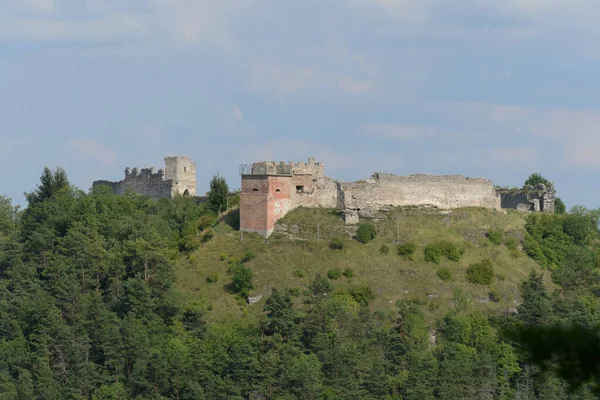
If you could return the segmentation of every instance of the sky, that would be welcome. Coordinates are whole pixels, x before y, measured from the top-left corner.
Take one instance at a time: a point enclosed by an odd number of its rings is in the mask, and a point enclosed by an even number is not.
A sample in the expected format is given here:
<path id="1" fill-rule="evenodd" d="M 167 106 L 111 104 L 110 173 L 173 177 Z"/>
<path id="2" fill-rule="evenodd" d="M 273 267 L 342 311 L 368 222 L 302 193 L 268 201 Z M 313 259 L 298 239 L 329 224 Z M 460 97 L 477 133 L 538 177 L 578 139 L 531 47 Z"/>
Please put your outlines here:
<path id="1" fill-rule="evenodd" d="M 312 156 L 325 163 L 326 175 L 346 181 L 368 178 L 373 172 L 455 174 L 492 179 L 496 185 L 520 186 L 535 171 L 554 182 L 558 193 L 568 206 L 600 207 L 600 9 L 600 0 L 63 0 L 0 0 L 0 177 L 0 194 L 10 196 L 16 204 L 25 204 L 23 193 L 35 189 L 44 166 L 65 168 L 72 183 L 87 191 L 95 179 L 122 180 L 125 167 L 163 167 L 165 156 L 187 155 L 197 163 L 198 194 L 206 192 L 213 174 L 224 175 L 232 189 L 240 187 L 239 165 L 268 159 L 271 136 L 271 160 L 305 161 Z"/>

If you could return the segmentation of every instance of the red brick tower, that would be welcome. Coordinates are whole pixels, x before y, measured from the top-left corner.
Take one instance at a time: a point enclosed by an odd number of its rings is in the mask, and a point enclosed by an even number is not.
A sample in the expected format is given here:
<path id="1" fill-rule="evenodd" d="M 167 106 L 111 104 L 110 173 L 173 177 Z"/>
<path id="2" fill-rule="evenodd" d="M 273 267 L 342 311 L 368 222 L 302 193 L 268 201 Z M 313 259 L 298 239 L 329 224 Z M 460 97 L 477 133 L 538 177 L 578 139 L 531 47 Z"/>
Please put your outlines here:
<path id="1" fill-rule="evenodd" d="M 244 231 L 255 232 L 267 237 L 273 232 L 276 221 L 287 213 L 290 208 L 290 201 L 292 194 L 292 171 L 289 165 L 270 163 L 256 163 L 252 165 L 240 166 L 241 182 L 240 215 L 240 229 Z"/>

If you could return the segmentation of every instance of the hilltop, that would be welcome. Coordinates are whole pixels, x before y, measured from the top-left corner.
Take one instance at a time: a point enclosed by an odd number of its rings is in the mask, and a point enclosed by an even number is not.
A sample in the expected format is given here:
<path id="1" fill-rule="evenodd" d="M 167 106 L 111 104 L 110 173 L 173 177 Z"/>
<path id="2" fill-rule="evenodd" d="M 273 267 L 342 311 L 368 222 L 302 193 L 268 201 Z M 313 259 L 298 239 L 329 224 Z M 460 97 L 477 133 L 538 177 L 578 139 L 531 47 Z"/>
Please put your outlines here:
<path id="1" fill-rule="evenodd" d="M 456 296 L 465 296 L 471 309 L 492 313 L 515 309 L 521 302 L 518 284 L 526 278 L 532 269 L 539 271 L 540 266 L 520 250 L 525 233 L 526 214 L 511 210 L 501 212 L 480 208 L 465 208 L 449 212 L 429 208 L 405 207 L 378 214 L 374 221 L 378 233 L 374 241 L 364 244 L 355 239 L 356 226 L 347 226 L 334 209 L 300 208 L 291 212 L 280 221 L 274 234 L 267 240 L 256 234 L 239 232 L 223 221 L 214 227 L 215 235 L 197 250 L 181 258 L 177 265 L 177 287 L 191 301 L 206 301 L 211 308 L 210 319 L 221 322 L 242 317 L 252 318 L 262 314 L 264 302 L 273 289 L 289 289 L 300 299 L 317 273 L 325 277 L 330 269 L 352 269 L 352 278 L 342 277 L 331 281 L 336 288 L 365 287 L 371 289 L 375 296 L 370 309 L 393 312 L 397 300 L 408 299 L 417 301 L 424 306 L 431 323 L 446 312 Z M 244 263 L 254 272 L 254 295 L 262 295 L 262 300 L 250 307 L 227 293 L 227 286 L 231 281 L 231 258 L 240 261 L 248 253 L 252 259 Z M 424 261 L 424 247 L 442 241 L 449 241 L 465 252 L 456 263 L 443 257 L 439 264 Z M 495 275 L 491 285 L 475 285 L 466 280 L 466 268 L 486 258 L 493 262 Z M 398 244 L 413 242 L 416 248 L 412 260 L 397 254 Z M 492 229 L 504 233 L 500 244 L 493 244 L 487 236 Z M 440 268 L 449 268 L 452 277 L 445 281 L 436 276 Z M 343 238 L 344 248 L 340 250 L 330 248 L 334 238 Z M 218 275 L 219 281 L 212 283 L 206 281 L 210 275 Z M 386 254 L 382 253 L 382 245 L 390 249 Z"/>

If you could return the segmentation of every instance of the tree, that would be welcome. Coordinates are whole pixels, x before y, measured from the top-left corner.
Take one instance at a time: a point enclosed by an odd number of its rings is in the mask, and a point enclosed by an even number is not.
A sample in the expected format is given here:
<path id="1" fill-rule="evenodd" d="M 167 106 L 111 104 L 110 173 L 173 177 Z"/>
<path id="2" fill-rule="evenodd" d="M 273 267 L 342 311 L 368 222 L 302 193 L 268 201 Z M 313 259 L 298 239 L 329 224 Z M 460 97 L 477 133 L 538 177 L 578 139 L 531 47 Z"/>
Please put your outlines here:
<path id="1" fill-rule="evenodd" d="M 30 205 L 47 200 L 60 190 L 68 188 L 70 184 L 67 177 L 66 171 L 62 168 L 58 167 L 53 173 L 48 167 L 45 167 L 40 178 L 40 184 L 32 193 L 26 194 L 26 199 Z"/>
<path id="2" fill-rule="evenodd" d="M 526 188 L 529 186 L 536 186 L 540 184 L 544 184 L 546 187 L 550 187 L 554 185 L 547 179 L 542 176 L 538 173 L 532 173 L 525 182 L 524 184 L 524 188 Z"/>
<path id="3" fill-rule="evenodd" d="M 558 197 L 556 197 L 554 201 L 554 209 L 555 213 L 560 214 L 562 214 L 566 213 L 566 206 L 564 202 Z"/>
<path id="4" fill-rule="evenodd" d="M 227 206 L 227 201 L 229 194 L 229 189 L 227 184 L 225 178 L 218 175 L 214 175 L 210 183 L 210 190 L 208 194 L 208 202 L 210 210 L 216 213 L 226 210 Z"/>

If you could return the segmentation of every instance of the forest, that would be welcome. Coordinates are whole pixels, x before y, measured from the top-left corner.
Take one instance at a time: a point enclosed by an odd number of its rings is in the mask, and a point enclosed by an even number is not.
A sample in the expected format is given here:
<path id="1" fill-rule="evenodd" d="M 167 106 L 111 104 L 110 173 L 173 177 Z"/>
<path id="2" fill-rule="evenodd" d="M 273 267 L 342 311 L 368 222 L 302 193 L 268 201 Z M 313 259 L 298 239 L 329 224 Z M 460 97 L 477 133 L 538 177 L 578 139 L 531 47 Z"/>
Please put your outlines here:
<path id="1" fill-rule="evenodd" d="M 324 399 L 596 399 L 600 377 L 600 296 L 598 212 L 580 206 L 558 214 L 528 214 L 522 246 L 523 254 L 539 263 L 542 272 L 531 270 L 519 286 L 522 300 L 514 312 L 490 314 L 469 309 L 460 290 L 433 326 L 426 320 L 427 309 L 417 301 L 401 300 L 395 303 L 393 316 L 368 306 L 378 296 L 373 287 L 338 288 L 335 280 L 317 274 L 302 294 L 285 287 L 275 288 L 265 301 L 259 320 L 232 320 L 222 323 L 209 322 L 210 308 L 201 302 L 191 302 L 175 288 L 177 259 L 211 240 L 211 228 L 218 220 L 211 203 L 199 204 L 185 197 L 155 201 L 136 195 L 114 196 L 107 187 L 95 187 L 88 194 L 71 185 L 64 169 L 45 169 L 36 188 L 26 195 L 27 205 L 22 211 L 6 197 L 0 197 L 0 399 Z M 231 266 L 232 293 L 222 295 L 244 297 L 252 287 L 252 271 L 241 259 Z"/>

